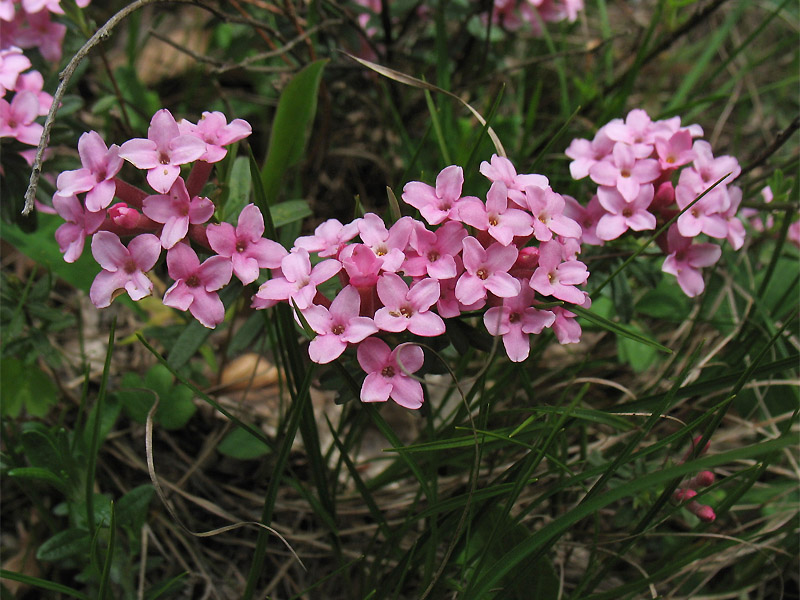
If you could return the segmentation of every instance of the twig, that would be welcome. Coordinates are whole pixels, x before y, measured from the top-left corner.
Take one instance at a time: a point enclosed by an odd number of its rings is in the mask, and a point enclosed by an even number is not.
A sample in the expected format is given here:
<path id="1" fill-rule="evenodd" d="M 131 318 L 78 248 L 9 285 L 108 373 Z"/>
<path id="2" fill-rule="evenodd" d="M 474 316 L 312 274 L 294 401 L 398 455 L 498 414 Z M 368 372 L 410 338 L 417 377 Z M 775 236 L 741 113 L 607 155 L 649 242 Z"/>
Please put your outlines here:
<path id="1" fill-rule="evenodd" d="M 784 144 L 800 127 L 800 116 L 796 116 L 792 122 L 782 131 L 781 130 L 771 144 L 766 148 L 762 154 L 744 168 L 742 170 L 739 176 L 741 177 L 762 164 Z"/>
<path id="2" fill-rule="evenodd" d="M 112 16 L 78 51 L 59 75 L 59 84 L 53 97 L 53 102 L 43 126 L 43 132 L 38 145 L 27 190 L 25 196 L 25 203 L 22 214 L 27 216 L 33 210 L 35 196 L 41 172 L 44 152 L 49 141 L 49 136 L 55 120 L 55 116 L 59 108 L 69 82 L 72 76 L 80 63 L 94 47 L 108 38 L 113 30 L 122 21 L 132 13 L 148 5 L 158 3 L 173 3 L 202 5 L 193 0 L 136 0 Z"/>

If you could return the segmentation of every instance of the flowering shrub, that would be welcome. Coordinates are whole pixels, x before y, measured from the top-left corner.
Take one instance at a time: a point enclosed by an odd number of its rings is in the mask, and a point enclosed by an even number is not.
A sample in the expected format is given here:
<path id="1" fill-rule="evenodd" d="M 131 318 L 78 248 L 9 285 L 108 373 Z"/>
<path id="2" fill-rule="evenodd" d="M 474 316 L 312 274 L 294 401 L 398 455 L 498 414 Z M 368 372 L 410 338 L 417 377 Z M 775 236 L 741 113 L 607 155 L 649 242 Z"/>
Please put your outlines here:
<path id="1" fill-rule="evenodd" d="M 616 239 L 629 230 L 638 231 L 655 230 L 683 211 L 658 243 L 667 256 L 661 270 L 676 276 L 681 289 L 691 298 L 699 294 L 705 289 L 701 269 L 717 262 L 722 254 L 718 243 L 700 241 L 701 234 L 714 240 L 727 240 L 736 251 L 742 247 L 745 237 L 744 226 L 738 215 L 743 191 L 730 183 L 742 172 L 737 160 L 730 156 L 714 157 L 709 143 L 698 139 L 703 133 L 699 125 L 681 126 L 679 117 L 653 122 L 644 110 L 634 108 L 624 120 L 617 118 L 599 129 L 593 140 L 575 138 L 565 152 L 571 158 L 570 171 L 574 179 L 590 178 L 598 186 L 596 193 L 585 207 L 570 200 L 569 213 L 583 225 L 582 243 L 597 245 Z"/>
<path id="2" fill-rule="evenodd" d="M 529 355 L 529 337 L 551 326 L 561 343 L 574 343 L 580 339 L 580 327 L 563 302 L 588 306 L 588 295 L 580 289 L 590 274 L 579 259 L 581 226 L 565 214 L 566 199 L 552 190 L 543 174 L 517 174 L 510 160 L 496 155 L 480 165 L 480 172 L 492 182 L 486 200 L 462 195 L 463 169 L 449 165 L 437 176 L 435 186 L 415 181 L 405 185 L 402 200 L 420 212 L 426 223 L 406 215 L 388 227 L 378 215 L 370 212 L 346 225 L 333 218 L 321 224 L 312 235 L 298 238 L 289 252 L 276 242 L 263 238 L 265 220 L 255 204 L 243 208 L 236 227 L 229 223 L 210 223 L 216 209 L 210 199 L 198 195 L 208 178 L 212 164 L 226 156 L 225 146 L 250 134 L 250 126 L 239 118 L 228 124 L 222 113 L 205 113 L 197 125 L 176 119 L 164 108 L 153 116 L 147 137 L 107 147 L 96 131 L 81 135 L 78 148 L 83 167 L 59 175 L 53 207 L 67 221 L 55 234 L 68 263 L 80 257 L 87 236 L 92 236 L 91 252 L 103 269 L 93 283 L 89 296 L 96 307 L 105 307 L 124 289 L 134 301 L 151 294 L 154 286 L 145 274 L 155 266 L 163 248 L 172 285 L 164 294 L 163 304 L 189 312 L 209 329 L 224 321 L 224 308 L 217 292 L 235 275 L 244 285 L 258 280 L 261 269 L 270 268 L 273 277 L 262 283 L 253 297 L 252 306 L 260 310 L 287 301 L 299 311 L 316 334 L 308 349 L 312 361 L 329 364 L 353 344 L 359 345 L 358 361 L 369 375 L 361 394 L 364 401 L 394 399 L 405 406 L 416 408 L 422 404 L 422 388 L 406 381 L 404 356 L 415 351 L 385 350 L 373 336 L 381 332 L 433 337 L 446 333 L 445 319 L 483 310 L 483 323 L 490 334 L 501 337 L 510 360 L 520 363 Z M 118 178 L 124 160 L 143 170 L 155 193 L 149 194 Z M 337 275 L 342 287 L 333 299 L 326 297 L 317 287 Z M 186 182 L 181 175 L 181 165 L 193 164 Z M 312 266 L 312 253 L 323 259 Z M 203 262 L 192 245 L 207 257 Z M 126 247 L 120 238 L 131 238 Z"/>

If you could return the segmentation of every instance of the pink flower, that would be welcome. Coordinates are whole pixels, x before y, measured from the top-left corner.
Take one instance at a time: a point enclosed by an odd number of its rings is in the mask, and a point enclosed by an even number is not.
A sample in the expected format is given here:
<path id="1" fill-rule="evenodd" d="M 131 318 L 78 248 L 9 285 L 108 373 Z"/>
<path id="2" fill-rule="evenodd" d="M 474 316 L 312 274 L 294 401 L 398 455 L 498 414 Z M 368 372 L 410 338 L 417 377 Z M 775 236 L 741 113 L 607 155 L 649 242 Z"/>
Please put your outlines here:
<path id="1" fill-rule="evenodd" d="M 543 242 L 540 247 L 538 267 L 531 278 L 530 287 L 544 296 L 550 296 L 579 305 L 585 301 L 584 293 L 574 286 L 584 284 L 589 274 L 584 263 L 576 260 L 569 260 L 563 263 L 563 246 L 558 240 Z"/>
<path id="2" fill-rule="evenodd" d="M 14 46 L 0 50 L 0 97 L 4 96 L 7 90 L 14 90 L 19 76 L 22 72 L 31 67 L 31 61 L 23 54 L 21 49 Z"/>
<path id="3" fill-rule="evenodd" d="M 436 188 L 421 182 L 410 182 L 405 185 L 401 198 L 408 204 L 419 210 L 422 217 L 431 225 L 439 224 L 447 219 L 458 220 L 458 206 L 461 200 L 461 193 L 464 180 L 463 169 L 459 166 L 452 165 L 447 167 L 440 172 L 436 179 Z"/>
<path id="4" fill-rule="evenodd" d="M 727 221 L 723 215 L 730 207 L 730 197 L 726 188 L 721 184 L 711 190 L 678 217 L 677 226 L 683 236 L 692 238 L 702 233 L 717 238 L 726 238 L 728 231 Z M 675 196 L 678 207 L 682 210 L 689 206 L 705 189 L 698 191 L 693 182 L 696 176 L 692 169 L 684 169 L 681 173 L 678 184 L 675 190 Z"/>
<path id="5" fill-rule="evenodd" d="M 459 209 L 459 217 L 461 221 L 482 231 L 486 231 L 503 246 L 508 246 L 513 240 L 515 236 L 527 236 L 533 233 L 533 219 L 530 214 L 521 210 L 508 207 L 508 191 L 504 183 L 497 181 L 492 184 L 487 196 L 486 205 L 477 198 L 462 200 Z"/>
<path id="6" fill-rule="evenodd" d="M 602 187 L 598 188 L 598 197 L 600 205 L 608 212 L 599 219 L 596 230 L 598 238 L 607 241 L 617 238 L 630 228 L 635 231 L 652 230 L 656 228 L 656 219 L 654 215 L 647 211 L 654 197 L 654 185 L 648 184 L 640 187 L 639 195 L 631 202 L 627 202 L 619 193 L 616 188 Z"/>
<path id="7" fill-rule="evenodd" d="M 537 174 L 517 174 L 516 170 L 509 159 L 495 155 L 491 157 L 490 162 L 483 161 L 480 166 L 480 172 L 492 182 L 502 182 L 508 190 L 508 197 L 521 208 L 526 207 L 524 190 L 531 185 L 542 188 L 549 188 L 549 180 L 545 176 Z"/>
<path id="8" fill-rule="evenodd" d="M 163 301 L 165 305 L 184 311 L 188 310 L 203 325 L 208 328 L 213 328 L 224 320 L 224 306 L 217 292 L 230 281 L 232 273 L 231 261 L 221 256 L 213 256 L 207 259 L 201 264 L 195 252 L 186 244 L 177 244 L 170 249 L 167 254 L 168 273 L 175 282 L 166 292 Z"/>
<path id="9" fill-rule="evenodd" d="M 212 249 L 220 255 L 231 259 L 234 274 L 246 285 L 257 279 L 261 268 L 279 268 L 281 261 L 288 253 L 279 243 L 262 237 L 264 232 L 264 222 L 262 212 L 253 204 L 248 204 L 241 212 L 235 229 L 230 223 L 210 224 L 206 230 L 207 238 Z"/>
<path id="10" fill-rule="evenodd" d="M 555 313 L 533 308 L 534 292 L 528 285 L 527 281 L 523 280 L 520 293 L 517 297 L 504 298 L 502 306 L 489 308 L 484 315 L 484 323 L 489 333 L 495 336 L 501 335 L 509 359 L 515 362 L 522 362 L 528 357 L 530 349 L 529 334 L 539 334 L 543 329 L 552 325 L 555 320 Z"/>
<path id="11" fill-rule="evenodd" d="M 428 309 L 438 301 L 440 294 L 440 288 L 437 280 L 426 278 L 412 285 L 410 289 L 400 276 L 394 273 L 384 273 L 377 281 L 377 293 L 384 306 L 375 313 L 375 324 L 382 330 L 392 332 L 399 332 L 407 330 L 414 334 L 427 337 L 440 336 L 445 330 L 445 325 L 441 317 Z"/>
<path id="12" fill-rule="evenodd" d="M 322 306 L 313 305 L 304 310 L 302 314 L 314 331 L 318 334 L 309 344 L 309 355 L 312 361 L 321 364 L 326 364 L 341 356 L 349 343 L 356 344 L 379 330 L 372 319 L 359 316 L 360 304 L 359 292 L 352 286 L 348 285 L 341 290 L 333 300 L 329 309 Z"/>
<path id="13" fill-rule="evenodd" d="M 410 241 L 411 247 L 417 252 L 417 256 L 408 257 L 403 266 L 404 273 L 413 277 L 429 276 L 435 279 L 448 279 L 456 277 L 457 271 L 455 256 L 461 252 L 462 242 L 467 233 L 461 223 L 454 221 L 448 221 L 435 231 L 430 231 L 423 227 L 417 228 L 412 234 Z"/>
<path id="14" fill-rule="evenodd" d="M 488 291 L 499 297 L 509 297 L 516 296 L 520 291 L 520 282 L 508 273 L 518 257 L 518 251 L 514 245 L 504 246 L 499 243 L 493 243 L 487 250 L 474 238 L 469 236 L 463 239 L 463 261 L 466 272 L 458 279 L 455 289 L 455 294 L 460 303 L 467 305 L 472 305 L 485 299 Z"/>
<path id="15" fill-rule="evenodd" d="M 88 211 L 97 212 L 106 209 L 113 199 L 116 191 L 114 178 L 121 169 L 123 161 L 119 156 L 119 147 L 114 144 L 108 149 L 97 131 L 83 133 L 78 142 L 78 149 L 83 167 L 79 169 L 63 172 L 58 176 L 57 185 L 59 194 L 70 195 L 82 192 L 87 192 L 85 203 Z"/>
<path id="16" fill-rule="evenodd" d="M 90 289 L 90 298 L 95 307 L 102 308 L 110 305 L 117 291 L 123 289 L 127 291 L 132 300 L 137 301 L 152 293 L 153 284 L 145 273 L 153 268 L 160 255 L 161 247 L 157 237 L 151 234 L 142 234 L 131 240 L 127 248 L 121 242 L 117 235 L 106 231 L 99 231 L 94 236 L 92 242 L 92 254 L 103 269 L 96 277 Z"/>
<path id="17" fill-rule="evenodd" d="M 648 114 L 643 109 L 633 109 L 627 114 L 624 124 L 619 120 L 614 120 L 605 126 L 606 135 L 616 142 L 622 142 L 629 146 L 635 158 L 648 158 L 652 153 L 656 129 Z"/>
<path id="18" fill-rule="evenodd" d="M 49 11 L 26 11 L 17 14 L 14 25 L 23 25 L 22 27 L 16 26 L 13 35 L 14 43 L 22 48 L 38 48 L 41 55 L 47 61 L 56 63 L 60 61 L 62 53 L 62 43 L 67 30 L 66 25 L 52 20 Z"/>
<path id="19" fill-rule="evenodd" d="M 373 213 L 367 213 L 358 222 L 358 229 L 362 240 L 365 245 L 371 248 L 375 255 L 382 260 L 382 271 L 395 272 L 400 269 L 405 258 L 405 251 L 412 231 L 414 227 L 414 220 L 409 217 L 403 217 L 396 222 L 387 230 L 383 221 L 379 216 Z"/>
<path id="20" fill-rule="evenodd" d="M 39 102 L 39 108 L 38 112 L 39 116 L 47 115 L 52 105 L 53 97 L 48 93 L 43 91 L 44 80 L 42 74 L 37 71 L 30 71 L 20 75 L 17 79 L 14 87 L 15 91 L 29 91 L 35 93 Z"/>
<path id="21" fill-rule="evenodd" d="M 555 319 L 552 328 L 560 344 L 564 344 L 579 343 L 582 333 L 582 329 L 576 318 L 575 314 L 562 307 L 555 307 L 550 310 L 555 314 Z"/>
<path id="22" fill-rule="evenodd" d="M 161 109 L 152 116 L 147 139 L 139 138 L 130 140 L 122 144 L 118 155 L 140 169 L 148 169 L 147 180 L 154 190 L 164 194 L 168 193 L 180 174 L 180 165 L 197 160 L 206 153 L 206 143 L 192 135 L 182 135 L 172 114 L 166 109 Z"/>
<path id="23" fill-rule="evenodd" d="M 318 226 L 312 236 L 303 236 L 296 239 L 294 245 L 299 248 L 303 248 L 312 253 L 316 253 L 322 257 L 337 257 L 339 253 L 346 243 L 350 241 L 358 235 L 358 220 L 345 225 L 336 219 L 329 219 Z"/>
<path id="24" fill-rule="evenodd" d="M 592 141 L 579 138 L 573 139 L 565 153 L 569 157 L 573 159 L 569 166 L 571 175 L 574 179 L 579 180 L 588 176 L 591 168 L 597 163 L 601 161 L 612 152 L 615 143 L 606 135 L 605 127 L 599 130 Z"/>
<path id="25" fill-rule="evenodd" d="M 315 265 L 312 269 L 308 252 L 301 248 L 295 248 L 281 260 L 282 277 L 273 278 L 263 283 L 254 297 L 253 304 L 254 308 L 263 308 L 273 305 L 270 301 L 287 301 L 296 305 L 299 310 L 304 310 L 311 306 L 317 291 L 317 286 L 337 274 L 343 266 L 339 261 L 331 259 L 325 260 Z"/>
<path id="26" fill-rule="evenodd" d="M 655 139 L 655 146 L 658 156 L 660 167 L 664 170 L 674 169 L 694 161 L 695 155 L 692 146 L 692 134 L 687 130 L 681 130 L 673 134 L 669 139 L 661 137 Z"/>
<path id="27" fill-rule="evenodd" d="M 207 198 L 194 197 L 190 199 L 185 183 L 182 178 L 177 177 L 166 195 L 151 195 L 144 199 L 142 211 L 148 217 L 156 222 L 164 224 L 161 234 L 161 242 L 164 248 L 169 249 L 173 247 L 187 235 L 190 224 L 200 224 L 205 222 L 214 214 L 214 204 Z"/>
<path id="28" fill-rule="evenodd" d="M 423 402 L 423 392 L 420 382 L 407 375 L 420 369 L 424 361 L 423 349 L 413 345 L 401 345 L 391 351 L 386 343 L 376 338 L 368 338 L 359 344 L 357 354 L 358 362 L 367 375 L 361 389 L 360 397 L 362 402 L 384 402 L 391 398 L 399 405 L 411 409 L 419 409 Z"/>
<path id="29" fill-rule="evenodd" d="M 199 158 L 205 162 L 212 163 L 220 161 L 227 155 L 227 149 L 223 147 L 249 136 L 252 132 L 250 124 L 241 119 L 235 119 L 228 124 L 225 115 L 218 111 L 211 112 L 205 111 L 196 125 L 183 119 L 177 124 L 181 134 L 192 135 L 206 142 L 206 152 Z"/>
<path id="30" fill-rule="evenodd" d="M 4 99 L 0 99 L 0 137 L 12 137 L 24 144 L 37 146 L 43 131 L 43 126 L 35 121 L 39 114 L 39 103 L 37 95 L 33 92 L 27 91 L 21 91 L 16 93 L 10 103 Z"/>
<path id="31" fill-rule="evenodd" d="M 582 233 L 580 225 L 575 221 L 564 214 L 565 208 L 565 200 L 561 195 L 554 192 L 548 187 L 544 189 L 536 186 L 526 187 L 525 196 L 526 203 L 533 216 L 533 232 L 536 239 L 543 242 L 552 240 L 554 234 L 569 238 L 580 238 Z"/>
<path id="32" fill-rule="evenodd" d="M 597 236 L 597 225 L 599 220 L 606 212 L 599 202 L 598 196 L 594 194 L 586 207 L 581 206 L 573 197 L 563 195 L 565 202 L 564 214 L 575 221 L 580 225 L 582 232 L 580 242 L 591 245 L 603 245 L 604 241 Z"/>
<path id="33" fill-rule="evenodd" d="M 660 176 L 661 170 L 657 161 L 653 159 L 638 159 L 631 147 L 623 143 L 618 142 L 614 147 L 611 160 L 607 159 L 594 164 L 589 171 L 590 176 L 595 183 L 604 186 L 616 187 L 626 201 L 631 202 L 638 196 L 641 185 L 652 182 Z"/>
<path id="34" fill-rule="evenodd" d="M 75 195 L 63 196 L 57 193 L 53 197 L 53 206 L 57 212 L 66 222 L 58 227 L 55 233 L 55 238 L 59 246 L 60 251 L 64 254 L 64 260 L 69 263 L 75 262 L 82 254 L 86 236 L 95 233 L 103 223 L 105 216 L 105 212 L 87 212 Z"/>
<path id="35" fill-rule="evenodd" d="M 681 235 L 676 225 L 672 225 L 668 233 L 668 248 L 670 252 L 663 264 L 662 271 L 675 275 L 681 288 L 688 297 L 695 297 L 704 291 L 704 282 L 700 272 L 700 268 L 712 265 L 718 261 L 721 255 L 721 249 L 717 245 L 709 243 L 692 244 L 692 239 Z"/>
<path id="36" fill-rule="evenodd" d="M 714 510 L 709 506 L 700 504 L 693 499 L 698 493 L 692 489 L 677 489 L 673 494 L 673 500 L 680 503 L 689 501 L 684 507 L 697 516 L 701 520 L 705 522 L 713 522 L 716 517 Z"/>

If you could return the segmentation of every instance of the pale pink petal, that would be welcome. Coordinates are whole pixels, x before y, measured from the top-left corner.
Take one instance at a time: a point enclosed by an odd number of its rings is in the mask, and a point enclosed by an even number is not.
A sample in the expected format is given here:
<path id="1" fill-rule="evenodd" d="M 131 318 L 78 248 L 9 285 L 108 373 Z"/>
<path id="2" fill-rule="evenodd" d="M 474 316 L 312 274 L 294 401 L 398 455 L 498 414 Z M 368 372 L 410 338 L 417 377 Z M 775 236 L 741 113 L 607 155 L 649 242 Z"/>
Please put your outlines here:
<path id="1" fill-rule="evenodd" d="M 360 365 L 365 372 L 370 373 L 382 370 L 390 359 L 391 351 L 386 343 L 376 338 L 368 338 L 359 344 L 357 354 L 357 358 Z"/>
<path id="2" fill-rule="evenodd" d="M 432 337 L 442 335 L 445 331 L 445 325 L 440 316 L 430 311 L 418 312 L 412 315 L 408 320 L 408 331 L 416 335 L 427 337 Z"/>
<path id="3" fill-rule="evenodd" d="M 100 231 L 94 235 L 91 246 L 93 255 L 98 264 L 106 271 L 114 272 L 121 268 L 130 257 L 129 251 L 122 243 L 117 235 L 113 233 L 105 231 Z"/>
<path id="4" fill-rule="evenodd" d="M 150 139 L 136 138 L 123 143 L 119 151 L 119 156 L 131 163 L 139 169 L 151 169 L 159 165 L 159 158 L 156 143 Z"/>
<path id="5" fill-rule="evenodd" d="M 263 215 L 257 206 L 253 204 L 249 204 L 242 209 L 239 216 L 236 231 L 237 237 L 243 238 L 252 241 L 260 239 L 263 235 L 265 228 Z"/>
<path id="6" fill-rule="evenodd" d="M 230 281 L 232 274 L 232 264 L 226 257 L 218 256 L 212 256 L 204 261 L 198 268 L 196 272 L 203 284 L 204 289 L 210 292 L 218 290 L 224 286 Z"/>
<path id="7" fill-rule="evenodd" d="M 311 360 L 319 364 L 326 364 L 338 358 L 346 350 L 347 345 L 339 336 L 331 333 L 323 335 L 319 335 L 312 340 L 309 345 L 309 356 Z"/>
<path id="8" fill-rule="evenodd" d="M 408 377 L 395 377 L 392 382 L 392 390 L 389 396 L 399 405 L 409 409 L 417 409 L 422 406 L 424 397 L 420 382 Z"/>
<path id="9" fill-rule="evenodd" d="M 164 305 L 184 311 L 188 310 L 194 300 L 194 296 L 191 292 L 189 287 L 181 280 L 174 283 L 166 292 L 162 301 Z"/>
<path id="10" fill-rule="evenodd" d="M 194 299 L 189 308 L 190 313 L 202 324 L 208 328 L 214 328 L 224 320 L 224 306 L 217 293 L 210 293 L 196 288 L 194 295 Z"/>
<path id="11" fill-rule="evenodd" d="M 116 272 L 110 272 L 103 269 L 95 278 L 91 286 L 89 294 L 91 302 L 98 308 L 104 308 L 110 306 L 114 292 L 123 288 L 128 278 L 127 274 L 122 271 Z"/>
<path id="12" fill-rule="evenodd" d="M 178 178 L 180 174 L 180 167 L 170 164 L 165 165 L 159 164 L 152 168 L 148 172 L 146 178 L 150 186 L 155 190 L 163 194 L 167 193 Z"/>
<path id="13" fill-rule="evenodd" d="M 379 373 L 371 372 L 366 377 L 361 389 L 360 398 L 362 402 L 383 402 L 387 401 L 393 389 L 393 385 Z"/>

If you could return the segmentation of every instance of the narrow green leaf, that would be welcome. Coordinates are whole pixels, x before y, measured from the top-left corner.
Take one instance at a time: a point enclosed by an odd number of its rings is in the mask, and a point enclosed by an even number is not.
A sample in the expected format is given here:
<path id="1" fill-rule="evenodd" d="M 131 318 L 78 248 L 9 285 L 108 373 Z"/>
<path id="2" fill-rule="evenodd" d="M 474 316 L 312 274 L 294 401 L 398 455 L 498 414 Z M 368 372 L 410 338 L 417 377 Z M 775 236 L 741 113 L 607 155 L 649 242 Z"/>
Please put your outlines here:
<path id="1" fill-rule="evenodd" d="M 59 593 L 68 595 L 79 600 L 89 600 L 88 596 L 79 591 L 64 585 L 39 578 L 11 571 L 4 569 L 0 569 L 0 579 L 6 579 L 19 582 L 29 586 Z"/>
<path id="2" fill-rule="evenodd" d="M 21 467 L 10 470 L 8 474 L 9 477 L 16 477 L 22 479 L 28 479 L 42 481 L 49 483 L 61 491 L 66 493 L 67 487 L 66 481 L 48 469 L 37 467 Z"/>
<path id="3" fill-rule="evenodd" d="M 319 60 L 307 66 L 293 78 L 282 92 L 273 122 L 267 156 L 261 175 L 267 202 L 271 205 L 276 199 L 286 171 L 300 160 L 303 154 L 309 130 L 316 113 L 318 91 L 324 66 L 328 60 Z"/>
<path id="4" fill-rule="evenodd" d="M 291 200 L 269 206 L 274 227 L 277 228 L 299 221 L 313 214 L 308 202 L 304 200 Z"/>
<path id="5" fill-rule="evenodd" d="M 673 479 L 724 464 L 757 457 L 785 448 L 795 443 L 794 436 L 785 435 L 778 438 L 719 454 L 712 455 L 637 477 L 618 487 L 606 490 L 588 502 L 579 505 L 545 525 L 530 537 L 512 548 L 472 583 L 464 597 L 475 600 L 485 598 L 491 589 L 510 571 L 542 545 L 562 534 L 580 520 L 619 500 L 658 486 Z"/>
<path id="6" fill-rule="evenodd" d="M 98 597 L 103 600 L 107 599 L 109 592 L 109 581 L 114 552 L 116 540 L 116 524 L 114 503 L 111 501 L 111 511 L 109 529 L 109 538 L 98 591 Z"/>
<path id="7" fill-rule="evenodd" d="M 640 343 L 657 349 L 662 352 L 671 354 L 672 350 L 647 337 L 628 327 L 613 322 L 583 307 L 570 305 L 568 310 L 608 331 Z"/>

